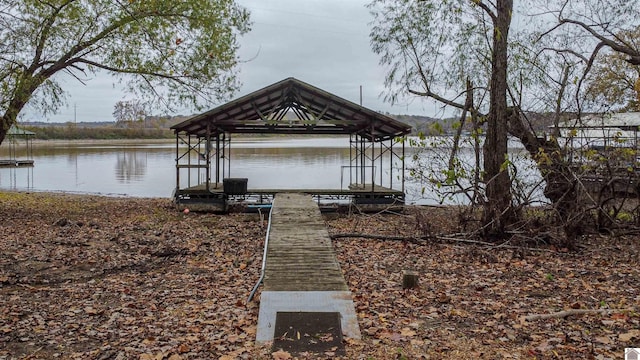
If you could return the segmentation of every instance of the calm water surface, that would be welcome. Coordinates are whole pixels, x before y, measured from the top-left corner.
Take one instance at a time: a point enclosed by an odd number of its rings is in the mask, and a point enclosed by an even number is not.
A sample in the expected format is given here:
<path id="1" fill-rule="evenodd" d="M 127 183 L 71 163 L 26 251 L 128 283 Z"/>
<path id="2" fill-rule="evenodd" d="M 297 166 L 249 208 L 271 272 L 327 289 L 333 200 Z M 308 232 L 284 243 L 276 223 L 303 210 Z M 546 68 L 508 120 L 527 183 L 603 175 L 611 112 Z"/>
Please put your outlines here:
<path id="1" fill-rule="evenodd" d="M 27 191 L 44 191 L 101 194 L 113 196 L 156 197 L 170 197 L 176 185 L 175 155 L 175 141 L 158 141 L 139 143 L 95 144 L 65 143 L 39 144 L 33 147 L 35 166 L 31 168 L 0 168 L 0 189 Z M 325 138 L 284 138 L 232 140 L 230 177 L 248 178 L 248 188 L 287 189 L 321 188 L 334 189 L 346 189 L 349 184 L 349 137 Z M 435 199 L 428 200 L 420 199 L 420 185 L 406 182 L 407 202 L 434 203 Z M 383 160 L 382 186 L 390 187 L 389 160 L 387 156 Z M 201 181 L 194 172 L 190 179 L 181 172 L 181 187 L 195 185 Z M 401 183 L 397 178 L 400 170 L 396 170 L 393 176 L 393 188 L 401 190 Z M 0 145 L 0 159 L 8 158 L 6 144 Z M 396 160 L 396 169 L 402 165 Z"/>
<path id="2" fill-rule="evenodd" d="M 108 145 L 104 144 L 86 144 L 62 143 L 34 146 L 35 167 L 31 168 L 0 168 L 0 189 L 92 193 L 121 196 L 150 197 L 170 197 L 176 185 L 175 155 L 175 141 L 159 141 L 153 143 Z M 349 183 L 349 171 L 343 167 L 349 165 L 349 138 L 321 138 L 295 139 L 279 138 L 266 140 L 233 140 L 232 144 L 230 177 L 249 178 L 249 188 L 326 188 L 335 189 L 346 188 Z M 199 182 L 194 173 L 191 186 Z M 6 158 L 6 152 L 0 152 L 0 158 Z M 188 177 L 181 174 L 182 181 Z"/>

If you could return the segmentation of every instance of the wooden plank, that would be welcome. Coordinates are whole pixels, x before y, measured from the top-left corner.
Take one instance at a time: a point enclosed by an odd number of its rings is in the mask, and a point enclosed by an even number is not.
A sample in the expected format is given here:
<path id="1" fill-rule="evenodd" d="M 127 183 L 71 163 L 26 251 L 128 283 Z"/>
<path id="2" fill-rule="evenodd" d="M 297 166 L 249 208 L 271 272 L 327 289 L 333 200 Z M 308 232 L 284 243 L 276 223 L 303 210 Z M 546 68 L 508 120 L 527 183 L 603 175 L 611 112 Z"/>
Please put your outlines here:
<path id="1" fill-rule="evenodd" d="M 317 203 L 309 195 L 296 193 L 277 194 L 272 208 L 270 237 L 267 253 L 265 276 L 265 291 L 347 291 L 348 289 L 339 264 L 335 256 L 331 242 Z"/>

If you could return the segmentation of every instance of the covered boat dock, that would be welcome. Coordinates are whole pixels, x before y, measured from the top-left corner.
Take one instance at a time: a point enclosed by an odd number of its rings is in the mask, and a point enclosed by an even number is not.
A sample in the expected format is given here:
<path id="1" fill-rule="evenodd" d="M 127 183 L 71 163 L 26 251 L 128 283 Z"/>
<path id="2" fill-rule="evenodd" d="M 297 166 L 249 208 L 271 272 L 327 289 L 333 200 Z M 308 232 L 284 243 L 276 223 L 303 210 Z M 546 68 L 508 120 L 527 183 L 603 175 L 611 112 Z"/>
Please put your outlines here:
<path id="1" fill-rule="evenodd" d="M 594 194 L 609 194 L 615 197 L 635 197 L 640 196 L 640 155 L 639 150 L 640 112 L 635 112 L 621 113 L 593 114 L 566 121 L 559 126 L 561 138 L 566 141 L 567 151 L 567 159 L 582 183 L 588 191 Z"/>
<path id="2" fill-rule="evenodd" d="M 34 166 L 33 153 L 33 139 L 36 133 L 25 130 L 13 125 L 7 132 L 5 144 L 0 148 L 0 167 L 30 167 Z"/>
<path id="3" fill-rule="evenodd" d="M 321 204 L 347 200 L 364 209 L 404 204 L 405 136 L 411 132 L 411 126 L 332 94 L 294 78 L 287 78 L 204 113 L 197 115 L 171 127 L 176 135 L 176 185 L 174 193 L 174 200 L 178 208 L 200 211 L 227 211 L 230 204 L 250 204 L 255 205 L 270 204 L 275 194 L 296 192 L 310 194 Z M 262 189 L 251 186 L 252 179 L 232 177 L 231 166 L 233 155 L 231 138 L 239 134 L 281 134 L 295 136 L 324 135 L 343 135 L 349 138 L 348 187 L 337 189 L 296 189 L 284 182 L 278 189 Z"/>

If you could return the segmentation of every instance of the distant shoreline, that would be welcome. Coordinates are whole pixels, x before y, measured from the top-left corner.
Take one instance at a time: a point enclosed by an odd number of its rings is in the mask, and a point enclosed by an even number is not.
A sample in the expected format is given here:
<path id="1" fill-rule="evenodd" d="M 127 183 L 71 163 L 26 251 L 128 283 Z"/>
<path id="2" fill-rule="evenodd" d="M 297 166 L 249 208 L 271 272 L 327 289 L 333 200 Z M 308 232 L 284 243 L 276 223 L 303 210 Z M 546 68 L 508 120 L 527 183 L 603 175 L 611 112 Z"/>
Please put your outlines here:
<path id="1" fill-rule="evenodd" d="M 33 139 L 32 143 L 34 147 L 63 146 L 71 145 L 75 146 L 82 145 L 123 145 L 121 146 L 132 145 L 159 144 L 175 144 L 176 140 L 174 136 L 173 138 L 141 138 L 137 139 L 133 138 L 111 139 Z M 258 141 L 262 140 L 266 141 L 276 139 L 282 139 L 283 137 L 277 134 L 272 135 L 254 136 L 248 136 L 244 134 L 241 136 L 236 136 L 232 138 L 232 141 Z M 331 137 L 333 136 L 321 135 L 316 135 L 308 136 L 301 135 L 297 136 L 286 136 L 287 139 L 304 139 L 322 137 Z"/>
<path id="2" fill-rule="evenodd" d="M 78 145 L 91 145 L 98 144 L 121 145 L 129 145 L 150 144 L 167 143 L 165 144 L 175 143 L 175 139 L 53 139 L 49 140 L 39 139 L 33 139 L 33 147 L 44 146 Z"/>

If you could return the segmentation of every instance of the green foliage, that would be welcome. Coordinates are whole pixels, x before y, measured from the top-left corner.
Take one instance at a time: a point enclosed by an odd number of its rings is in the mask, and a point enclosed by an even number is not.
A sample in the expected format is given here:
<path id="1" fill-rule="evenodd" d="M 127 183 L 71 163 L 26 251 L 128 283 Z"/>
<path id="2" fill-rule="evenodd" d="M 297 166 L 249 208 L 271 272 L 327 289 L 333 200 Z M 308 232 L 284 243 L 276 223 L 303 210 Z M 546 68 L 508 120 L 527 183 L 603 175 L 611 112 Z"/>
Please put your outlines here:
<path id="1" fill-rule="evenodd" d="M 398 348 L 396 358 L 399 360 L 408 360 L 408 358 L 403 354 L 403 350 L 402 348 Z"/>
<path id="2" fill-rule="evenodd" d="M 169 106 L 204 106 L 209 101 L 217 102 L 236 90 L 237 36 L 247 31 L 249 25 L 248 12 L 231 0 L 155 0 L 151 1 L 75 0 L 44 1 L 36 0 L 0 0 L 0 111 L 2 118 L 0 143 L 4 137 L 4 133 L 27 104 L 37 107 L 42 111 L 55 111 L 65 98 L 58 73 L 64 72 L 83 82 L 98 71 L 109 72 L 130 91 L 143 99 L 155 99 Z"/>
<path id="3" fill-rule="evenodd" d="M 640 111 L 640 66 L 636 65 L 632 65 L 627 62 L 628 56 L 611 51 L 605 51 L 596 58 L 596 62 L 588 79 L 587 88 L 585 94 L 587 99 L 593 102 L 603 104 L 610 108 L 623 111 Z M 637 49 L 640 49 L 640 26 L 633 29 L 621 31 L 617 36 L 633 46 Z"/>
<path id="4" fill-rule="evenodd" d="M 435 196 L 434 200 L 440 203 L 446 202 L 455 203 L 476 204 L 479 200 L 484 198 L 484 189 L 476 181 L 479 175 L 477 166 L 470 153 L 475 140 L 471 137 L 465 137 L 461 138 L 459 155 L 451 159 L 449 155 L 453 144 L 453 138 L 446 136 L 433 136 L 420 139 L 410 138 L 412 156 L 407 165 L 409 173 L 408 181 L 420 183 L 420 194 L 415 194 L 423 198 L 428 194 Z"/>
<path id="5" fill-rule="evenodd" d="M 113 113 L 112 113 L 117 123 L 124 124 L 134 122 L 144 121 L 147 112 L 146 105 L 142 102 L 138 100 L 131 100 L 129 101 L 120 101 L 115 104 Z"/>
<path id="6" fill-rule="evenodd" d="M 381 57 L 380 62 L 390 69 L 386 75 L 385 81 L 387 88 L 386 100 L 396 102 L 409 95 L 407 91 L 423 93 L 425 88 L 437 95 L 444 95 L 443 88 L 452 93 L 464 93 L 467 79 L 480 84 L 487 84 L 489 77 L 486 64 L 477 59 L 489 59 L 490 53 L 486 39 L 486 29 L 482 22 L 483 10 L 465 0 L 439 1 L 412 1 L 374 0 L 368 5 L 374 16 L 373 26 L 370 35 L 373 51 Z M 477 103 L 482 102 L 483 96 L 478 90 Z"/>

